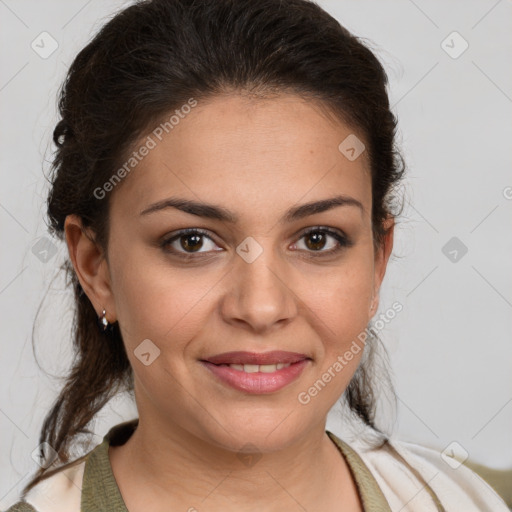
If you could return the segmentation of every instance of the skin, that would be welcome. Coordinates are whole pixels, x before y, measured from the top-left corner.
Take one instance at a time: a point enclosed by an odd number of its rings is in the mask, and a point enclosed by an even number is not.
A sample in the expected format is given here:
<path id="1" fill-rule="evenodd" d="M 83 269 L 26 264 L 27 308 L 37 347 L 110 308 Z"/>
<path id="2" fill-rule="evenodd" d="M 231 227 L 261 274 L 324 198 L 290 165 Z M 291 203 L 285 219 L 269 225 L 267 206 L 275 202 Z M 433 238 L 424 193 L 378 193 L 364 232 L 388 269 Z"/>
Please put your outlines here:
<path id="1" fill-rule="evenodd" d="M 110 238 L 107 257 L 82 229 L 79 217 L 67 216 L 65 228 L 69 253 L 80 282 L 99 315 L 105 308 L 108 321 L 119 323 L 135 378 L 135 394 L 139 415 L 139 427 L 125 445 L 109 448 L 112 469 L 130 512 L 150 510 L 276 510 L 362 510 L 357 491 L 345 461 L 325 432 L 327 414 L 344 392 L 360 361 L 362 350 L 305 406 L 298 401 L 298 393 L 306 391 L 350 346 L 377 310 L 380 289 L 393 243 L 393 218 L 387 220 L 388 235 L 375 251 L 371 219 L 371 179 L 365 152 L 352 162 L 337 149 L 341 141 L 356 131 L 325 113 L 317 104 L 286 93 L 266 100 L 235 93 L 199 103 L 137 166 L 111 194 Z M 226 386 L 201 365 L 200 359 L 231 350 L 263 351 L 284 350 L 303 353 L 313 358 L 298 379 L 276 393 L 251 395 Z M 197 216 L 171 208 L 140 216 L 142 209 L 171 196 L 206 202 L 227 208 L 240 217 L 235 225 Z M 160 247 L 158 242 L 184 228 L 200 228 L 209 232 L 188 262 Z M 286 224 L 278 221 L 287 209 L 304 203 L 330 198 L 341 193 L 360 201 L 362 208 L 345 204 Z M 314 256 L 339 246 L 330 234 L 322 245 L 301 232 L 317 225 L 341 231 L 353 244 L 330 256 Z M 248 237 L 253 237 L 264 251 L 253 263 L 247 263 L 235 250 Z M 133 352 L 147 338 L 160 349 L 160 355 L 146 367 Z M 261 459 L 247 467 L 238 455 L 247 442 L 256 446 Z M 178 237 L 171 246 L 186 255 Z"/>

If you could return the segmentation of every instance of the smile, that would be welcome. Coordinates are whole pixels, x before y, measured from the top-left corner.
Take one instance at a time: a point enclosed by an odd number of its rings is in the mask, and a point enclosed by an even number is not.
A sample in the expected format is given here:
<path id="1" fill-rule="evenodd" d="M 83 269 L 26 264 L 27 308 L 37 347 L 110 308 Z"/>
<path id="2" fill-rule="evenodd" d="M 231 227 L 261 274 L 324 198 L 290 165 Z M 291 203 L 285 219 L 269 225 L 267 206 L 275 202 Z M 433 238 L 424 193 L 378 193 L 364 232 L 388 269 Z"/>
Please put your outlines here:
<path id="1" fill-rule="evenodd" d="M 233 363 L 229 364 L 215 364 L 208 361 L 200 361 L 203 366 L 208 370 L 210 375 L 217 381 L 230 388 L 247 393 L 254 394 L 267 394 L 279 391 L 287 386 L 297 379 L 312 360 L 308 359 L 302 359 L 294 363 L 288 363 L 266 364 L 262 365 Z"/>
<path id="2" fill-rule="evenodd" d="M 218 366 L 228 366 L 233 369 L 238 371 L 242 371 L 246 373 L 254 373 L 258 372 L 267 373 L 272 373 L 282 369 L 290 366 L 292 363 L 280 363 L 276 364 L 257 365 L 253 364 L 222 364 Z"/>

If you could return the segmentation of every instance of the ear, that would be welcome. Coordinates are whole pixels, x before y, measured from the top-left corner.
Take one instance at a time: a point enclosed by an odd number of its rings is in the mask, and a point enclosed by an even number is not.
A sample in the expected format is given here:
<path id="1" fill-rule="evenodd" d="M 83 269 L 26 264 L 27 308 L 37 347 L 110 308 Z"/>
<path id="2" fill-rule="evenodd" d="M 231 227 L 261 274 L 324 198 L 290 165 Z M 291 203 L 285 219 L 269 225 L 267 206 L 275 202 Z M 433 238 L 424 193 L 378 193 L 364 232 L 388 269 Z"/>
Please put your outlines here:
<path id="1" fill-rule="evenodd" d="M 370 308 L 370 314 L 372 318 L 378 309 L 380 288 L 386 272 L 387 266 L 393 247 L 394 230 L 395 224 L 394 217 L 389 216 L 384 222 L 384 226 L 385 233 L 381 243 L 375 252 L 375 258 L 373 282 L 373 299 Z"/>
<path id="2" fill-rule="evenodd" d="M 114 298 L 111 287 L 110 273 L 107 260 L 102 250 L 95 241 L 91 231 L 83 227 L 81 218 L 76 215 L 68 215 L 65 220 L 64 228 L 69 255 L 79 281 L 99 317 L 105 308 L 107 320 L 111 323 L 115 321 L 116 315 Z"/>

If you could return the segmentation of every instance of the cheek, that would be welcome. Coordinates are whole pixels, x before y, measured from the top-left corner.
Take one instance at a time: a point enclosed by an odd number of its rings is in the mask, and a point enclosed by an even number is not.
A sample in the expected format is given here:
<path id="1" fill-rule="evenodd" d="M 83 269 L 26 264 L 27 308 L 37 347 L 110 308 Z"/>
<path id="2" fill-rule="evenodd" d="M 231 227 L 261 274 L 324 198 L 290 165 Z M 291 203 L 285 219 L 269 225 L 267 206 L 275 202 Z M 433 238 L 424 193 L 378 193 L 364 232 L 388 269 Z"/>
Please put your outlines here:
<path id="1" fill-rule="evenodd" d="M 373 261 L 363 252 L 358 252 L 354 258 L 348 258 L 344 263 L 327 275 L 318 275 L 315 282 L 314 293 L 310 293 L 307 305 L 312 312 L 310 322 L 318 339 L 317 364 L 314 369 L 314 376 L 306 381 L 297 398 L 301 406 L 306 406 L 304 410 L 313 415 L 326 414 L 339 399 L 349 384 L 359 364 L 364 351 L 367 324 L 369 320 L 369 305 L 372 289 L 372 281 Z"/>
<path id="2" fill-rule="evenodd" d="M 368 250 L 353 250 L 340 264 L 330 270 L 322 269 L 317 270 L 309 292 L 310 304 L 329 327 L 332 335 L 344 339 L 355 330 L 366 327 L 369 317 L 369 309 L 373 286 L 373 261 Z"/>
<path id="3" fill-rule="evenodd" d="M 113 282 L 118 319 L 123 331 L 123 335 L 126 345 L 133 348 L 145 339 L 150 339 L 161 348 L 180 350 L 180 340 L 190 339 L 200 324 L 199 319 L 205 316 L 208 303 L 208 292 L 213 289 L 220 277 L 197 267 L 194 269 L 174 268 L 169 264 L 150 256 L 144 250 L 139 253 L 132 251 L 131 256 L 117 259 Z"/>
<path id="4" fill-rule="evenodd" d="M 348 355 L 345 359 L 346 374 L 354 373 L 364 350 L 365 333 L 370 317 L 369 309 L 373 286 L 373 260 L 364 252 L 357 251 L 338 268 L 316 280 L 314 288 L 316 292 L 309 294 L 308 307 L 313 311 L 316 318 L 315 329 L 322 343 L 322 350 L 321 365 L 323 370 L 332 366 L 339 356 Z"/>

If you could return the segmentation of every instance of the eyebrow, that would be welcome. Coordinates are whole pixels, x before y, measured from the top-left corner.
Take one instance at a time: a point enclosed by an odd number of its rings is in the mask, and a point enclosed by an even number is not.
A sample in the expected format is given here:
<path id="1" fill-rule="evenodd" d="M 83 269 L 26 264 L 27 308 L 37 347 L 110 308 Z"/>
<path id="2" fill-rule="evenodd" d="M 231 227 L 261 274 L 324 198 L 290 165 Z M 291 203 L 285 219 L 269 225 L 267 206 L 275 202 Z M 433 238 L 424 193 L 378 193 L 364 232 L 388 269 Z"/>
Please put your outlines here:
<path id="1" fill-rule="evenodd" d="M 174 208 L 196 216 L 222 221 L 228 223 L 236 224 L 239 218 L 236 214 L 225 208 L 212 204 L 195 201 L 181 198 L 172 197 L 152 204 L 139 213 L 141 216 L 150 214 L 170 208 Z M 339 195 L 334 197 L 307 203 L 290 208 L 280 219 L 280 223 L 292 222 L 306 217 L 315 214 L 321 213 L 336 207 L 345 206 L 353 206 L 359 208 L 364 214 L 364 207 L 360 201 L 352 197 L 344 195 Z"/>

